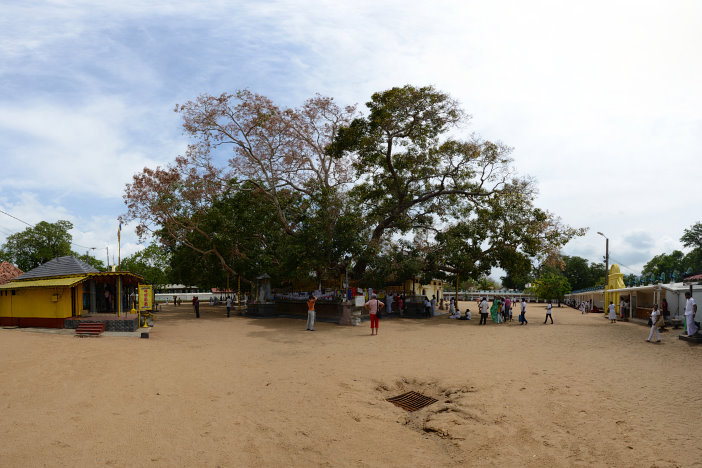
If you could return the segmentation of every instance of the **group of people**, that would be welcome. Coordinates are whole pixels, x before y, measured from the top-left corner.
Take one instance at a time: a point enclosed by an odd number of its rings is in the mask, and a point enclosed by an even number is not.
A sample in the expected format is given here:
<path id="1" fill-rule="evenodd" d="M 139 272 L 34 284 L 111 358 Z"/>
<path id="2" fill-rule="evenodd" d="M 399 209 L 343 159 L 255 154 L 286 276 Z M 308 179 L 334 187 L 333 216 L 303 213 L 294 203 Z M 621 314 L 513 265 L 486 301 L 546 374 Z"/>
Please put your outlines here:
<path id="1" fill-rule="evenodd" d="M 431 301 L 426 295 L 424 298 L 424 307 L 426 316 L 429 317 L 436 315 L 436 300 L 435 295 L 432 295 Z"/>
<path id="2" fill-rule="evenodd" d="M 479 302 L 478 306 L 480 313 L 480 320 L 479 325 L 487 324 L 487 317 L 489 313 L 493 321 L 499 324 L 513 321 L 513 304 L 510 298 L 494 298 L 492 305 L 489 304 L 486 297 L 482 297 Z M 526 317 L 526 301 L 523 297 L 519 305 L 520 309 L 519 319 L 520 325 L 524 325 L 528 324 Z M 551 315 L 550 302 L 547 308 L 547 320 Z M 551 317 L 551 324 L 553 322 Z"/>
<path id="3" fill-rule="evenodd" d="M 592 310 L 593 305 L 591 300 L 587 300 L 589 301 L 585 301 L 581 302 L 577 308 L 581 311 L 581 314 L 586 314 L 590 313 L 593 309 Z"/>
<path id="4" fill-rule="evenodd" d="M 665 324 L 665 317 L 667 310 L 667 302 L 664 298 L 664 306 L 663 310 L 659 310 L 658 305 L 654 304 L 650 317 L 649 324 L 651 327 L 649 334 L 646 340 L 647 342 L 651 342 L 654 332 L 656 335 L 656 343 L 661 342 L 661 336 L 659 330 L 663 328 Z M 686 299 L 684 315 L 685 319 L 686 332 L 688 337 L 694 336 L 699 330 L 698 324 L 695 320 L 695 316 L 697 311 L 697 305 L 695 300 L 692 296 L 690 292 L 685 292 L 685 299 Z"/>
<path id="5" fill-rule="evenodd" d="M 196 318 L 200 318 L 199 298 L 197 296 L 193 296 L 192 301 L 193 310 L 195 314 Z M 227 317 L 231 317 L 232 299 L 230 296 L 226 296 L 226 302 Z M 210 305 L 214 305 L 214 300 L 210 297 Z M 177 304 L 181 303 L 179 298 Z"/>
<path id="6" fill-rule="evenodd" d="M 465 314 L 463 317 L 455 299 L 455 298 L 451 297 L 449 303 L 449 319 L 467 320 L 471 320 L 471 313 L 469 309 L 470 308 L 466 308 Z"/>
<path id="7" fill-rule="evenodd" d="M 495 298 L 490 306 L 486 297 L 482 297 L 478 303 L 480 318 L 479 326 L 487 324 L 487 317 L 489 313 L 493 321 L 498 324 L 513 321 L 513 305 L 510 298 Z M 377 295 L 373 294 L 371 298 L 364 305 L 365 310 L 369 312 L 371 327 L 371 335 L 378 335 L 378 317 L 381 310 L 387 305 L 377 299 Z M 685 314 L 688 336 L 694 335 L 699 330 L 694 319 L 697 310 L 697 305 L 690 293 L 685 293 L 686 301 Z M 660 334 L 658 328 L 662 326 L 664 318 L 656 303 L 651 313 L 651 330 L 646 341 L 650 342 L 653 334 L 657 333 L 657 342 L 660 342 Z M 449 305 L 449 318 L 467 320 L 471 319 L 470 309 L 466 308 L 465 316 L 461 315 L 456 299 L 451 297 Z M 316 296 L 310 295 L 307 304 L 308 308 L 307 331 L 314 331 Z M 429 317 L 435 313 L 436 301 L 434 295 L 430 301 L 425 295 L 424 302 L 425 311 Z M 519 319 L 520 325 L 528 324 L 526 317 L 526 300 L 522 298 L 519 304 L 520 310 Z M 545 308 L 546 312 L 544 323 L 554 323 L 552 315 L 552 303 L 550 300 Z M 593 307 L 591 301 L 585 301 L 578 306 L 582 313 L 589 313 Z M 609 317 L 612 323 L 616 323 L 616 310 L 614 305 L 611 301 L 608 307 Z M 401 296 L 397 296 L 396 301 L 398 308 L 402 310 L 405 299 Z M 193 304 L 197 317 L 199 317 L 199 305 L 196 297 L 193 297 Z M 227 316 L 229 316 L 231 305 L 231 299 L 227 296 Z M 388 304 L 392 304 L 393 298 L 388 297 Z"/>

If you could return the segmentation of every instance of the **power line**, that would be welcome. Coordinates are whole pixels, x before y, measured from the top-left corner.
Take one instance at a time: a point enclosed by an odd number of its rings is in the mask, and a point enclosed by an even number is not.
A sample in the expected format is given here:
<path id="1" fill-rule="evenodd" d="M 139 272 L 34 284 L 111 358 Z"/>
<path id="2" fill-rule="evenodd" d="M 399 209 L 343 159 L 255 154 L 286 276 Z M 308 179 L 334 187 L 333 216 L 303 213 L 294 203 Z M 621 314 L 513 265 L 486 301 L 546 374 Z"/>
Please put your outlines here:
<path id="1" fill-rule="evenodd" d="M 6 212 L 0 209 L 0 213 L 4 214 L 31 227 L 35 226 L 23 220 L 18 218 L 13 215 Z M 95 247 L 88 247 L 78 244 L 71 242 L 71 245 L 87 249 L 95 249 Z"/>
<path id="2" fill-rule="evenodd" d="M 631 268 L 623 264 L 616 259 L 615 259 L 612 257 L 611 259 L 616 262 L 619 266 L 627 269 L 634 273 L 636 273 L 636 270 L 634 270 Z"/>
<path id="3" fill-rule="evenodd" d="M 2 213 L 10 217 L 27 225 L 31 227 L 33 226 L 33 225 L 12 215 L 2 210 L 0 210 L 0 213 Z"/>

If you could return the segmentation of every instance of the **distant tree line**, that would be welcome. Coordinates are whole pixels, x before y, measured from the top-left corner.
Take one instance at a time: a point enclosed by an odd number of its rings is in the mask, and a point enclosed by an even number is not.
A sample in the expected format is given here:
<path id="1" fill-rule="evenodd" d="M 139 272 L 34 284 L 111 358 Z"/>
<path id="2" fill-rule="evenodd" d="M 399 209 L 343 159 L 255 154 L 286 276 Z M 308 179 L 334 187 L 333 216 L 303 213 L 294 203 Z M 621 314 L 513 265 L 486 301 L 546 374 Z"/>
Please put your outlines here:
<path id="1" fill-rule="evenodd" d="M 697 222 L 689 228 L 685 230 L 680 240 L 684 246 L 691 249 L 686 255 L 679 250 L 675 250 L 669 254 L 660 254 L 654 257 L 644 265 L 642 272 L 642 276 L 650 281 L 661 281 L 682 280 L 685 276 L 689 276 L 695 273 L 702 273 L 702 222 Z M 628 275 L 624 280 L 631 283 L 642 278 L 637 278 L 633 275 Z"/>
<path id="2" fill-rule="evenodd" d="M 74 227 L 70 221 L 60 220 L 53 223 L 42 221 L 33 226 L 27 228 L 23 231 L 10 235 L 6 239 L 5 243 L 0 246 L 0 261 L 6 261 L 13 264 L 25 272 L 35 268 L 48 261 L 58 257 L 72 255 L 76 257 L 98 269 L 105 269 L 102 262 L 87 254 L 80 254 L 72 250 L 72 236 L 68 231 Z"/>
<path id="3" fill-rule="evenodd" d="M 42 221 L 20 232 L 8 236 L 4 244 L 0 245 L 0 262 L 6 261 L 13 264 L 25 272 L 29 271 L 57 257 L 73 256 L 101 271 L 105 271 L 105 265 L 102 261 L 87 253 L 81 254 L 72 250 L 72 236 L 69 231 L 73 228 L 73 224 L 65 220 L 60 220 L 53 223 Z M 171 270 L 169 257 L 159 246 L 152 244 L 144 249 L 121 260 L 121 270 L 135 273 L 144 277 L 146 283 L 158 285 L 167 284 L 171 281 Z"/>
<path id="4" fill-rule="evenodd" d="M 606 276 L 605 265 L 601 263 L 592 263 L 580 257 L 558 256 L 549 258 L 529 275 L 516 278 L 509 275 L 502 278 L 503 285 L 510 288 L 521 289 L 529 282 L 532 286 L 532 291 L 542 298 L 547 299 L 561 299 L 566 294 L 572 291 L 593 287 L 604 286 Z M 693 274 L 702 272 L 702 222 L 697 222 L 689 228 L 684 230 L 684 235 L 680 239 L 684 246 L 691 249 L 686 255 L 678 249 L 669 254 L 661 254 L 654 257 L 644 266 L 641 275 L 627 274 L 623 279 L 626 285 L 630 286 L 657 282 L 680 281 L 685 277 Z"/>

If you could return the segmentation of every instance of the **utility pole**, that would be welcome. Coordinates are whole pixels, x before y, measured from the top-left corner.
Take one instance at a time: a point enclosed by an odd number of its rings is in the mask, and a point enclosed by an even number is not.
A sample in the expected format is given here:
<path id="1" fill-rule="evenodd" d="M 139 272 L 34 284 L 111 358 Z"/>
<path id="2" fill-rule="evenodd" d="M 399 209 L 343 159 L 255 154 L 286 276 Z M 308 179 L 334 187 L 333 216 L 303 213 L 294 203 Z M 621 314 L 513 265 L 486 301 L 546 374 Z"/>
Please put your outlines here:
<path id="1" fill-rule="evenodd" d="M 608 296 L 607 292 L 608 286 L 609 266 L 609 261 L 608 246 L 609 240 L 601 231 L 596 233 L 600 235 L 606 239 L 606 253 L 605 258 L 606 268 L 605 279 L 605 283 L 604 290 L 605 288 L 604 299 L 604 307 L 605 313 L 609 304 L 608 301 Z"/>

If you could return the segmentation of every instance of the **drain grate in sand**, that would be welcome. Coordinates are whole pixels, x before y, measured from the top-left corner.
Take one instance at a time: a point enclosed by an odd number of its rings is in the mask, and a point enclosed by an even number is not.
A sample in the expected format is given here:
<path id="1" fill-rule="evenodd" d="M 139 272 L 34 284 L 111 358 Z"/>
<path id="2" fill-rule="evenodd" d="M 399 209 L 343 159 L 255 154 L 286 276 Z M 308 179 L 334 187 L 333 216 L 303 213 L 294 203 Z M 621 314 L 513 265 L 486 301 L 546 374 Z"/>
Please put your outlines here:
<path id="1" fill-rule="evenodd" d="M 386 400 L 409 412 L 416 411 L 436 402 L 437 400 L 422 394 L 412 391 L 390 398 Z"/>

